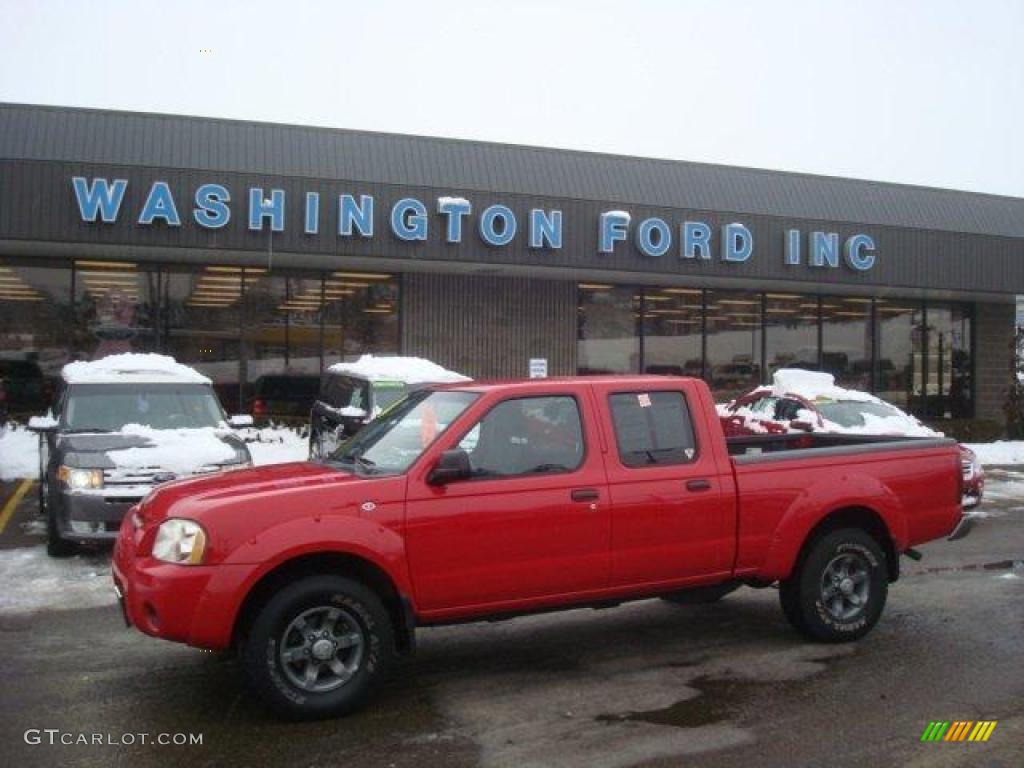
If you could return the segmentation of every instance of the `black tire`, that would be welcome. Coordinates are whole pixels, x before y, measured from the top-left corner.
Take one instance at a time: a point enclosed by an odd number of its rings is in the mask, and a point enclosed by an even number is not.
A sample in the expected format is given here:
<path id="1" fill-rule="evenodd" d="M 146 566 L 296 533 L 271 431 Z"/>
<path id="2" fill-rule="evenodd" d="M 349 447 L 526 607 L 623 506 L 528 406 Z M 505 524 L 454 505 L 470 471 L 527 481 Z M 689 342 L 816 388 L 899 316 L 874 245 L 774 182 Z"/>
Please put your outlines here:
<path id="1" fill-rule="evenodd" d="M 257 613 L 243 642 L 241 660 L 249 683 L 259 698 L 278 714 L 289 719 L 316 719 L 348 714 L 362 707 L 393 661 L 395 648 L 390 618 L 380 598 L 362 583 L 339 576 L 323 575 L 309 577 L 290 583 L 270 598 Z M 337 641 L 338 645 L 358 633 L 360 644 L 336 648 L 327 660 L 316 661 L 316 643 Z M 296 678 L 315 665 L 318 670 L 311 685 L 324 686 L 342 681 L 333 688 L 318 691 L 302 687 Z M 333 624 L 317 623 L 318 612 L 337 611 L 339 615 Z M 302 650 L 296 641 L 307 647 L 304 658 L 299 657 L 293 662 L 286 662 L 281 655 Z M 352 666 L 345 674 L 335 673 L 329 665 Z M 343 623 L 346 634 L 339 637 L 337 621 Z M 296 629 L 296 622 L 305 621 L 310 623 Z"/>
<path id="2" fill-rule="evenodd" d="M 810 639 L 830 643 L 847 642 L 861 638 L 871 630 L 881 616 L 887 598 L 888 572 L 885 553 L 876 540 L 863 530 L 848 527 L 828 533 L 813 541 L 803 560 L 798 564 L 790 578 L 780 583 L 780 601 L 784 614 L 795 628 Z"/>
<path id="3" fill-rule="evenodd" d="M 711 604 L 717 602 L 727 595 L 738 589 L 740 585 L 733 583 L 725 583 L 698 587 L 667 595 L 661 596 L 664 601 L 678 605 L 696 605 Z"/>
<path id="4" fill-rule="evenodd" d="M 70 541 L 62 537 L 53 511 L 49 509 L 46 514 L 47 528 L 47 554 L 52 557 L 57 558 L 63 558 L 70 557 L 76 554 L 79 548 L 76 542 Z"/>

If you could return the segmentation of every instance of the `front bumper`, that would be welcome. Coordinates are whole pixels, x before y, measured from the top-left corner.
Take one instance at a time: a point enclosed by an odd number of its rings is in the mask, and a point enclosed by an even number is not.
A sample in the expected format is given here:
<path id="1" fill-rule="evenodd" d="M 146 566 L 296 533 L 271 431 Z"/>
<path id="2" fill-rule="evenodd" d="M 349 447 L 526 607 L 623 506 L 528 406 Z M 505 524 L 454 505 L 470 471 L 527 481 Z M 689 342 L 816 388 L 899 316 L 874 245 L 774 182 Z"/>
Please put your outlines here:
<path id="1" fill-rule="evenodd" d="M 251 573 L 251 567 L 220 565 L 176 565 L 136 554 L 141 534 L 127 518 L 115 545 L 112 561 L 113 582 L 126 623 L 148 635 L 207 649 L 223 649 L 230 646 L 235 618 L 246 577 Z"/>
<path id="2" fill-rule="evenodd" d="M 110 541 L 116 538 L 122 522 L 129 509 L 139 501 L 141 497 L 132 497 L 106 496 L 100 491 L 85 492 L 73 491 L 61 488 L 57 494 L 50 497 L 57 502 L 56 517 L 61 536 L 68 539 Z"/>

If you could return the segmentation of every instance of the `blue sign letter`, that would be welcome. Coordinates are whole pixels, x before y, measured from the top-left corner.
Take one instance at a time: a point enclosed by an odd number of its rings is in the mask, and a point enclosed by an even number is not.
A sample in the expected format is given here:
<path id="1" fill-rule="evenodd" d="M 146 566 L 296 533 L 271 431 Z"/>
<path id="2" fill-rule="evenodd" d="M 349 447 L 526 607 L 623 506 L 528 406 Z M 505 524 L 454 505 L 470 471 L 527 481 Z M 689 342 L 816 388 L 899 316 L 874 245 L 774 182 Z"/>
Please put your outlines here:
<path id="1" fill-rule="evenodd" d="M 304 230 L 305 234 L 317 234 L 319 229 L 319 194 L 316 192 L 307 192 L 306 196 L 305 217 L 305 226 Z"/>
<path id="2" fill-rule="evenodd" d="M 557 209 L 547 212 L 542 209 L 532 209 L 530 212 L 529 247 L 537 249 L 547 247 L 553 249 L 562 249 L 562 211 Z"/>
<path id="3" fill-rule="evenodd" d="M 695 258 L 698 250 L 701 259 L 711 259 L 711 253 L 710 240 L 712 232 L 710 227 L 704 222 L 688 221 L 683 223 L 682 232 L 682 258 Z"/>
<path id="4" fill-rule="evenodd" d="M 181 225 L 180 220 L 172 194 L 166 182 L 156 181 L 152 186 L 137 223 L 141 225 L 151 225 L 156 218 L 162 218 L 168 226 L 176 227 Z"/>
<path id="5" fill-rule="evenodd" d="M 637 230 L 637 245 L 644 254 L 651 257 L 659 257 L 665 254 L 671 246 L 671 230 L 664 220 L 657 218 L 649 218 L 642 221 Z"/>
<path id="6" fill-rule="evenodd" d="M 865 234 L 856 234 L 847 239 L 845 246 L 845 258 L 850 267 L 858 271 L 866 271 L 871 269 L 875 262 L 875 244 L 872 238 Z"/>
<path id="7" fill-rule="evenodd" d="M 800 235 L 800 231 L 796 229 L 791 229 L 786 231 L 785 264 L 795 266 L 801 264 L 801 255 L 800 250 L 801 246 Z"/>
<path id="8" fill-rule="evenodd" d="M 599 241 L 599 252 L 613 254 L 615 242 L 626 240 L 628 227 L 631 219 L 629 212 L 615 210 L 600 214 Z"/>
<path id="9" fill-rule="evenodd" d="M 112 187 L 105 178 L 94 178 L 91 184 L 87 186 L 86 178 L 80 177 L 73 177 L 72 182 L 82 220 L 95 222 L 99 215 L 104 223 L 111 223 L 115 222 L 126 190 L 127 180 L 120 179 L 115 180 Z"/>
<path id="10" fill-rule="evenodd" d="M 362 194 L 357 205 L 353 196 L 348 194 L 344 194 L 339 197 L 339 236 L 352 236 L 354 229 L 363 237 L 373 237 L 373 225 L 374 197 Z"/>
<path id="11" fill-rule="evenodd" d="M 809 264 L 813 267 L 822 267 L 827 266 L 835 268 L 839 267 L 839 239 L 837 233 L 825 233 L 816 231 L 811 233 L 810 255 Z"/>
<path id="12" fill-rule="evenodd" d="M 266 217 L 271 219 L 271 231 L 280 232 L 284 230 L 284 219 L 285 191 L 280 189 L 272 189 L 270 201 L 263 198 L 263 189 L 258 187 L 249 189 L 249 229 L 253 231 L 261 231 L 263 227 L 263 221 Z"/>
<path id="13" fill-rule="evenodd" d="M 439 197 L 438 202 L 438 214 L 447 215 L 446 239 L 448 243 L 459 243 L 462 239 L 462 217 L 471 213 L 471 205 L 469 201 L 463 198 L 455 197 Z"/>
<path id="14" fill-rule="evenodd" d="M 391 212 L 391 227 L 395 236 L 404 241 L 423 241 L 427 239 L 428 230 L 427 211 L 423 203 L 414 198 L 403 198 L 394 205 Z"/>
<path id="15" fill-rule="evenodd" d="M 722 257 L 725 261 L 736 262 L 744 262 L 751 256 L 753 249 L 753 242 L 752 233 L 741 223 L 732 223 L 722 227 Z"/>
<path id="16" fill-rule="evenodd" d="M 480 234 L 487 243 L 494 246 L 503 246 L 509 243 L 514 238 L 517 228 L 517 223 L 514 213 L 507 207 L 503 205 L 491 205 L 483 211 L 480 221 Z M 500 228 L 496 225 L 499 219 L 502 221 Z"/>
<path id="17" fill-rule="evenodd" d="M 217 184 L 203 184 L 196 189 L 195 198 L 196 207 L 193 212 L 194 219 L 200 226 L 210 229 L 218 229 L 223 227 L 230 221 L 230 208 L 225 204 L 231 201 L 230 194 L 226 188 Z"/>

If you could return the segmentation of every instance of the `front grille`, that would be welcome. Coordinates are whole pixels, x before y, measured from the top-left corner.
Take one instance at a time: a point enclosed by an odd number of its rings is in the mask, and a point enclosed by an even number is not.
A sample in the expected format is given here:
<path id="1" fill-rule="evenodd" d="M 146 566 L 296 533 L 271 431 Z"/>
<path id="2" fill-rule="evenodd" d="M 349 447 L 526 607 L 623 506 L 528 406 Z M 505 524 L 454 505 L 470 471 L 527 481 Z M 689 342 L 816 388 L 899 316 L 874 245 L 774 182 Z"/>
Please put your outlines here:
<path id="1" fill-rule="evenodd" d="M 964 479 L 968 479 L 972 477 L 974 472 L 974 466 L 972 461 L 968 460 L 962 460 L 962 474 Z"/>
<path id="2" fill-rule="evenodd" d="M 119 467 L 103 469 L 104 486 L 100 492 L 108 502 L 137 504 L 155 487 L 162 483 L 177 479 L 184 479 L 213 473 L 223 469 L 217 465 L 205 465 L 190 473 L 178 475 L 158 467 L 129 468 Z"/>

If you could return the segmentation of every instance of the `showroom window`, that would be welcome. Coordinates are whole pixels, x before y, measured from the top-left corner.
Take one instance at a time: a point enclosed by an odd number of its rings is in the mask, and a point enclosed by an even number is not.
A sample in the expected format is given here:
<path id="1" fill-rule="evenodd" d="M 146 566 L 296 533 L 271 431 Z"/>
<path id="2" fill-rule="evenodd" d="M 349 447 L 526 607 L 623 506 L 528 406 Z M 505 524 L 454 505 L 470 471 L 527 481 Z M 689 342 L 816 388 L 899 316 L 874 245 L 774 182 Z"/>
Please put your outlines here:
<path id="1" fill-rule="evenodd" d="M 818 329 L 819 325 L 818 306 L 819 302 L 816 297 L 785 293 L 767 293 L 765 297 L 765 344 L 767 369 L 766 376 L 769 381 L 775 371 L 781 368 L 800 368 L 817 371 L 820 367 Z"/>
<path id="2" fill-rule="evenodd" d="M 658 290 L 645 290 L 643 300 L 643 319 L 642 328 L 644 373 L 682 375 L 699 377 L 703 375 L 702 354 L 702 291 L 698 289 L 675 288 L 671 287 Z"/>
<path id="3" fill-rule="evenodd" d="M 971 351 L 972 319 L 970 307 L 966 305 L 927 303 L 925 317 L 927 328 L 927 353 L 925 357 L 926 380 L 925 416 L 934 419 L 965 418 L 973 414 L 971 371 Z"/>
<path id="4" fill-rule="evenodd" d="M 113 354 L 128 352 L 152 352 L 160 346 L 157 337 L 161 273 L 158 267 L 139 265 L 133 263 L 98 260 L 79 260 L 74 263 L 75 311 L 72 346 L 76 358 L 97 359 Z"/>
<path id="5" fill-rule="evenodd" d="M 821 301 L 822 323 L 822 340 L 821 369 L 832 374 L 840 386 L 866 391 L 872 390 L 872 299 L 859 297 L 823 297 Z"/>
<path id="6" fill-rule="evenodd" d="M 400 348 L 399 325 L 399 283 L 394 276 L 383 274 L 344 272 L 336 272 L 326 276 L 324 283 L 324 299 L 323 326 L 324 330 L 323 357 L 325 367 L 344 359 L 366 353 L 383 354 L 398 354 Z"/>
<path id="7" fill-rule="evenodd" d="M 73 327 L 72 270 L 69 264 L 46 266 L 27 266 L 17 261 L 0 261 L 0 376 L 3 380 L 9 416 L 21 420 L 44 411 L 50 402 L 64 364 L 71 361 L 71 331 Z"/>
<path id="8" fill-rule="evenodd" d="M 921 303 L 908 300 L 889 299 L 876 301 L 876 325 L 877 353 L 876 394 L 883 399 L 918 415 L 923 415 L 923 403 L 920 396 L 922 390 L 924 359 L 924 309 Z"/>
<path id="9" fill-rule="evenodd" d="M 707 336 L 706 341 L 705 377 L 718 400 L 728 400 L 762 383 L 762 328 L 761 319 L 762 299 L 761 294 L 717 291 L 707 291 L 705 299 Z"/>
<path id="10" fill-rule="evenodd" d="M 640 369 L 640 329 L 641 297 L 639 290 L 594 283 L 579 283 L 577 366 L 581 374 L 637 373 Z"/>
<path id="11" fill-rule="evenodd" d="M 262 270 L 248 270 L 243 277 L 242 268 L 212 266 L 189 271 L 179 270 L 164 273 L 163 351 L 182 362 L 192 366 L 211 379 L 224 407 L 230 412 L 241 412 L 239 369 L 241 350 L 242 301 L 244 282 L 259 280 Z"/>

